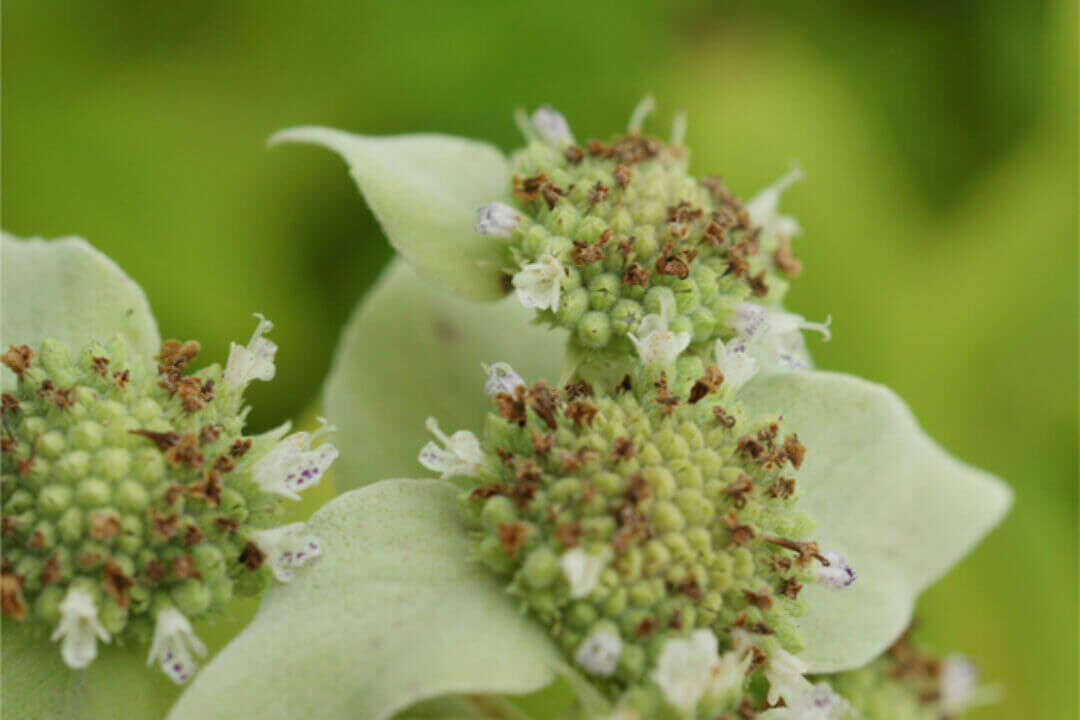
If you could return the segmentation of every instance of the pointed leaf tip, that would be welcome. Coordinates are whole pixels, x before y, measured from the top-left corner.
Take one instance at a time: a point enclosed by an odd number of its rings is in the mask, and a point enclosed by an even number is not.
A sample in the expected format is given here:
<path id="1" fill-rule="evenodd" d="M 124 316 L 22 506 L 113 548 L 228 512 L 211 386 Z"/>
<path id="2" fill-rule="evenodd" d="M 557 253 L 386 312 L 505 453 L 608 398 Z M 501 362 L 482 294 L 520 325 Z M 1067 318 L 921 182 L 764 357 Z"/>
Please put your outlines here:
<path id="1" fill-rule="evenodd" d="M 506 263 L 505 240 L 475 232 L 477 209 L 491 202 L 506 199 L 509 186 L 509 164 L 501 152 L 491 144 L 448 135 L 422 134 L 381 137 L 357 135 L 329 128 L 309 126 L 283 130 L 270 137 L 270 146 L 293 141 L 317 144 L 336 152 L 346 161 L 351 174 L 379 222 L 391 245 L 424 275 L 456 293 L 476 299 L 495 299 L 507 294 L 502 271 Z"/>
<path id="2" fill-rule="evenodd" d="M 908 626 L 916 597 L 963 557 L 1003 518 L 1012 502 L 1012 492 L 1001 480 L 954 459 L 925 434 L 904 402 L 884 386 L 838 373 L 806 371 L 761 375 L 745 387 L 739 397 L 751 413 L 772 414 L 782 411 L 784 432 L 797 432 L 808 453 L 797 477 L 802 494 L 798 507 L 815 520 L 814 538 L 822 548 L 845 555 L 858 574 L 857 580 L 847 588 L 808 587 L 803 597 L 808 611 L 800 621 L 807 650 L 801 655 L 814 672 L 835 672 L 860 666 L 883 652 Z"/>

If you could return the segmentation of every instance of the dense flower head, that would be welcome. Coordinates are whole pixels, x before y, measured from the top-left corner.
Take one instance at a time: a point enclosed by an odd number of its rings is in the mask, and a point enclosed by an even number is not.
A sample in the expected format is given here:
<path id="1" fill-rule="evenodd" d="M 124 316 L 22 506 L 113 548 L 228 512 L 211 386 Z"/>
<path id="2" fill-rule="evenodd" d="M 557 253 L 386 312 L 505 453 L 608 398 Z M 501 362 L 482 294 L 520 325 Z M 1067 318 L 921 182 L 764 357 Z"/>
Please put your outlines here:
<path id="1" fill-rule="evenodd" d="M 477 231 L 508 240 L 514 286 L 522 302 L 555 324 L 571 330 L 579 346 L 591 349 L 611 348 L 624 353 L 647 315 L 658 314 L 666 298 L 676 310 L 669 319 L 673 332 L 685 332 L 696 344 L 731 335 L 730 320 L 735 303 L 748 299 L 767 304 L 779 303 L 801 266 L 791 252 L 790 239 L 799 229 L 794 221 L 776 213 L 780 192 L 799 176 L 793 172 L 746 204 L 717 177 L 695 178 L 687 173 L 687 150 L 681 143 L 682 125 L 677 122 L 671 143 L 641 133 L 641 126 L 652 105 L 647 100 L 635 113 L 627 133 L 605 141 L 592 140 L 577 145 L 563 117 L 547 108 L 519 121 L 529 143 L 512 157 L 512 195 L 516 208 L 497 202 L 479 209 Z"/>
<path id="2" fill-rule="evenodd" d="M 809 538 L 810 522 L 795 509 L 798 492 L 795 476 L 806 451 L 796 435 L 784 432 L 778 417 L 748 418 L 716 366 L 705 367 L 697 356 L 685 356 L 666 368 L 637 363 L 616 387 L 593 386 L 579 379 L 560 389 L 539 381 L 529 385 L 504 364 L 491 368 L 488 386 L 493 403 L 482 437 L 467 443 L 482 454 L 449 472 L 469 479 L 462 499 L 473 526 L 479 560 L 507 581 L 509 590 L 541 621 L 575 664 L 615 698 L 632 691 L 646 692 L 662 708 L 693 711 L 699 700 L 709 712 L 740 699 L 747 672 L 758 668 L 768 654 L 802 649 L 794 619 L 803 611 L 798 595 L 805 584 L 833 578 L 822 570 L 835 562 Z M 677 677 L 670 658 L 698 647 L 712 647 L 712 655 L 700 661 L 703 679 Z M 684 650 L 673 650 L 669 643 L 685 643 L 696 639 Z"/>
<path id="3" fill-rule="evenodd" d="M 969 709 L 996 701 L 998 694 L 993 686 L 978 686 L 978 675 L 973 662 L 962 655 L 941 656 L 925 648 L 905 634 L 892 645 L 885 654 L 862 668 L 826 677 L 827 682 L 849 701 L 854 711 L 867 720 L 945 720 L 962 717 Z"/>
<path id="4" fill-rule="evenodd" d="M 200 349 L 197 342 L 166 341 L 155 358 L 137 357 L 122 338 L 73 349 L 48 339 L 36 348 L 12 346 L 2 357 L 18 381 L 3 397 L 2 455 L 3 613 L 6 619 L 51 627 L 68 666 L 83 668 L 97 656 L 97 641 L 152 643 L 151 657 L 177 683 L 189 678 L 202 647 L 188 620 L 219 610 L 232 596 L 257 594 L 275 577 L 286 581 L 295 567 L 318 556 L 317 540 L 271 529 L 281 521 L 283 500 L 316 483 L 337 454 L 332 444 L 310 449 L 312 435 L 299 432 L 284 438 L 287 426 L 260 436 L 245 436 L 243 391 L 250 380 L 272 378 L 275 346 L 263 336 L 271 325 L 262 319 L 249 346 L 234 345 L 225 368 L 210 366 L 193 375 L 188 368 Z"/>

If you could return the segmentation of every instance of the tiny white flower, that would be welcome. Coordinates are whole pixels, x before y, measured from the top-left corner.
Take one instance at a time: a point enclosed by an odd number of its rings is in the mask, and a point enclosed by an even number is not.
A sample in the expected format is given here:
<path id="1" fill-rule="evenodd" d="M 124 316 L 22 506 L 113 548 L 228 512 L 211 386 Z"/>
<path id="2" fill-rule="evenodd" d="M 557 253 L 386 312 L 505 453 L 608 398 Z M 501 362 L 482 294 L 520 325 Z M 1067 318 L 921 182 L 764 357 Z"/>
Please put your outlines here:
<path id="1" fill-rule="evenodd" d="M 186 616 L 173 607 L 165 607 L 157 612 L 154 634 L 149 653 L 147 665 L 152 665 L 156 660 L 165 674 L 177 684 L 182 684 L 190 678 L 196 667 L 194 656 L 204 656 L 207 648 L 194 633 L 191 625 Z"/>
<path id="2" fill-rule="evenodd" d="M 676 638 L 667 640 L 662 647 L 651 677 L 660 689 L 667 703 L 683 714 L 691 714 L 702 697 L 708 692 L 719 696 L 742 684 L 749 661 L 749 653 L 739 646 L 719 657 L 717 639 L 710 630 L 700 628 L 684 639 Z"/>
<path id="3" fill-rule="evenodd" d="M 765 674 L 770 686 L 767 698 L 770 705 L 774 705 L 782 698 L 791 706 L 790 698 L 796 698 L 802 695 L 810 685 L 804 676 L 808 668 L 803 662 L 793 655 L 783 650 L 777 650 L 770 656 L 766 667 Z"/>
<path id="4" fill-rule="evenodd" d="M 774 334 L 768 335 L 748 345 L 748 353 L 756 359 L 761 367 L 769 369 L 777 368 L 790 371 L 799 371 L 812 369 L 812 365 L 803 335 L 799 330 L 783 334 Z"/>
<path id="5" fill-rule="evenodd" d="M 250 532 L 250 538 L 264 554 L 273 574 L 278 581 L 286 583 L 292 579 L 296 569 L 317 559 L 321 554 L 321 547 L 316 537 L 306 533 L 306 524 L 301 521 L 270 529 Z"/>
<path id="6" fill-rule="evenodd" d="M 795 218 L 780 215 L 778 211 L 780 196 L 789 186 L 803 178 L 803 173 L 799 168 L 795 167 L 783 176 L 775 183 L 762 191 L 746 204 L 746 208 L 754 225 L 762 227 L 764 233 L 790 237 L 800 232 L 800 228 Z"/>
<path id="7" fill-rule="evenodd" d="M 78 586 L 69 588 L 59 606 L 61 618 L 50 639 L 61 642 L 61 654 L 65 664 L 74 669 L 82 669 L 89 665 L 97 656 L 97 641 L 109 642 L 111 637 L 98 620 L 96 604 L 93 595 Z"/>
<path id="8" fill-rule="evenodd" d="M 574 656 L 575 662 L 590 674 L 608 677 L 614 673 L 623 648 L 622 640 L 617 633 L 606 630 L 599 630 L 594 632 L 578 646 Z"/>
<path id="9" fill-rule="evenodd" d="M 339 455 L 335 446 L 327 442 L 312 449 L 311 444 L 321 436 L 333 432 L 335 428 L 327 424 L 325 419 L 319 418 L 322 425 L 315 433 L 297 432 L 283 439 L 252 466 L 252 475 L 255 481 L 263 490 L 296 500 L 300 499 L 299 492 L 317 484 L 326 470 Z"/>
<path id="10" fill-rule="evenodd" d="M 224 373 L 223 382 L 229 387 L 243 388 L 254 379 L 265 381 L 272 380 L 275 374 L 274 357 L 277 349 L 277 345 L 262 336 L 273 328 L 273 324 L 260 314 L 255 314 L 259 321 L 251 339 L 247 346 L 241 346 L 235 343 L 230 343 L 230 351 Z"/>
<path id="11" fill-rule="evenodd" d="M 485 393 L 492 397 L 501 393 L 513 395 L 518 387 L 526 385 L 520 374 L 519 376 L 507 362 L 497 362 L 489 366 L 482 366 L 487 374 L 487 380 L 484 387 Z"/>
<path id="12" fill-rule="evenodd" d="M 723 385 L 729 393 L 735 393 L 757 373 L 757 361 L 748 354 L 746 342 L 737 336 L 726 345 L 719 338 L 715 344 L 715 354 L 716 364 L 724 378 Z"/>
<path id="13" fill-rule="evenodd" d="M 808 669 L 802 661 L 784 650 L 778 650 L 771 655 L 765 669 L 766 678 L 770 685 L 767 697 L 768 703 L 775 705 L 782 698 L 787 708 L 787 717 L 791 720 L 838 720 L 847 716 L 851 709 L 850 704 L 836 693 L 827 683 L 811 684 L 804 676 Z"/>
<path id="14" fill-rule="evenodd" d="M 564 116 L 549 106 L 540 106 L 532 115 L 530 119 L 531 124 L 544 142 L 557 146 L 561 146 L 574 143 L 574 139 L 567 122 Z"/>
<path id="15" fill-rule="evenodd" d="M 675 333 L 668 330 L 668 320 L 671 310 L 670 306 L 672 301 L 667 296 L 661 296 L 661 314 L 647 314 L 638 326 L 638 334 L 628 333 L 628 337 L 634 345 L 643 364 L 650 365 L 670 366 L 689 345 L 691 340 L 691 333 L 684 331 Z"/>
<path id="16" fill-rule="evenodd" d="M 655 110 L 656 104 L 654 97 L 648 94 L 639 102 L 632 112 L 628 125 L 628 132 L 633 133 L 639 133 L 649 115 Z"/>
<path id="17" fill-rule="evenodd" d="M 493 202 L 479 208 L 477 212 L 477 221 L 474 227 L 477 233 L 500 238 L 509 238 L 523 217 L 517 210 L 501 202 Z"/>
<path id="18" fill-rule="evenodd" d="M 1000 686 L 978 686 L 978 671 L 974 662 L 967 657 L 959 654 L 952 654 L 943 660 L 939 684 L 939 696 L 938 707 L 943 716 L 948 717 L 959 715 L 974 708 L 996 703 L 1002 698 L 1002 692 Z"/>
<path id="19" fill-rule="evenodd" d="M 773 308 L 768 308 L 754 303 L 744 302 L 737 305 L 731 323 L 732 328 L 749 344 L 761 342 L 773 336 L 784 336 L 800 330 L 811 330 L 821 332 L 826 342 L 831 338 L 831 315 L 822 323 L 808 322 L 803 316 Z"/>
<path id="20" fill-rule="evenodd" d="M 820 584 L 835 588 L 842 588 L 850 586 L 856 579 L 856 573 L 843 555 L 831 552 L 825 552 L 820 555 L 828 564 L 820 563 L 815 566 L 815 580 Z"/>
<path id="21" fill-rule="evenodd" d="M 592 555 L 580 548 L 575 548 L 562 554 L 560 562 L 563 573 L 570 587 L 570 597 L 576 599 L 585 597 L 590 594 L 598 582 L 601 572 L 605 566 L 606 560 L 602 555 Z"/>
<path id="22" fill-rule="evenodd" d="M 559 260 L 549 254 L 544 254 L 535 262 L 524 265 L 520 271 L 512 277 L 512 283 L 519 301 L 526 307 L 542 310 L 547 309 L 554 310 L 558 309 L 562 279 L 567 275 Z"/>
<path id="23" fill-rule="evenodd" d="M 441 478 L 446 479 L 455 475 L 475 476 L 485 464 L 485 457 L 481 449 L 479 441 L 473 433 L 461 429 L 448 437 L 441 431 L 435 418 L 429 417 L 426 422 L 427 429 L 442 443 L 443 447 L 434 442 L 427 443 L 419 453 L 419 463 L 429 470 L 441 473 Z"/>

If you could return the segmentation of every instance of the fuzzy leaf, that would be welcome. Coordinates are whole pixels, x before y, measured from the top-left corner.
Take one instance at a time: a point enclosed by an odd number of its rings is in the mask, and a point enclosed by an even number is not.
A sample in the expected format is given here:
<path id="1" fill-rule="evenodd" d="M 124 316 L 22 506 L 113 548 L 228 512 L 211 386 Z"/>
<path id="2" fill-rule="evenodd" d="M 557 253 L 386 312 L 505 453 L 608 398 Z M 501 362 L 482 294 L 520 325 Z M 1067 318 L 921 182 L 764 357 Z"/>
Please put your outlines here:
<path id="1" fill-rule="evenodd" d="M 814 586 L 803 590 L 808 612 L 800 620 L 807 648 L 802 656 L 814 672 L 836 672 L 861 666 L 884 651 L 909 625 L 916 596 L 958 562 L 1005 515 L 1012 501 L 1012 491 L 997 478 L 953 459 L 922 431 L 909 409 L 896 395 L 883 386 L 842 374 L 812 371 L 759 376 L 742 390 L 740 399 L 751 413 L 772 414 L 782 410 L 785 432 L 797 432 L 808 453 L 797 477 L 802 495 L 798 507 L 816 520 L 815 538 L 823 549 L 845 554 L 858 574 L 854 585 L 840 590 Z"/>
<path id="2" fill-rule="evenodd" d="M 278 132 L 269 142 L 308 142 L 321 145 L 341 155 L 393 247 L 425 276 L 462 295 L 478 299 L 496 299 L 506 294 L 503 278 L 505 240 L 475 233 L 476 211 L 483 205 L 506 197 L 509 184 L 509 165 L 501 151 L 487 143 L 447 135 L 425 134 L 384 137 L 369 137 L 321 127 L 299 127 Z"/>
<path id="3" fill-rule="evenodd" d="M 494 304 L 459 299 L 421 279 L 404 261 L 396 260 L 361 304 L 345 331 L 323 393 L 324 413 L 339 429 L 333 440 L 342 453 L 335 466 L 339 489 L 346 490 L 378 478 L 407 476 L 420 470 L 416 455 L 430 437 L 423 424 L 428 415 L 436 417 L 444 429 L 480 431 L 488 404 L 482 363 L 508 362 L 527 380 L 543 378 L 555 381 L 562 361 L 565 335 L 528 324 L 532 314 L 511 297 Z"/>
<path id="4" fill-rule="evenodd" d="M 109 258 L 79 238 L 67 238 L 50 241 L 38 239 L 21 240 L 4 232 L 0 237 L 0 293 L 0 345 L 5 351 L 10 344 L 38 345 L 46 337 L 65 342 L 76 351 L 90 340 L 108 341 L 118 333 L 124 336 L 136 351 L 148 355 L 156 353 L 160 345 L 160 337 L 146 297 L 140 287 Z M 12 379 L 8 370 L 4 368 L 5 382 Z"/>
<path id="5" fill-rule="evenodd" d="M 556 647 L 537 625 L 521 614 L 493 576 L 470 559 L 473 546 L 458 515 L 456 487 L 433 480 L 387 480 L 337 497 L 309 520 L 310 531 L 323 541 L 323 558 L 289 584 L 270 589 L 252 623 L 204 669 L 174 707 L 169 720 L 189 719 L 270 720 L 381 720 L 417 702 L 442 695 L 460 693 L 524 693 L 543 687 L 555 679 L 560 660 Z"/>
<path id="6" fill-rule="evenodd" d="M 44 628 L 32 628 L 5 619 L 3 626 L 2 648 L 3 656 L 2 698 L 3 716 L 25 720 L 92 720 L 122 717 L 126 720 L 156 720 L 162 717 L 179 693 L 179 689 L 160 673 L 146 667 L 146 649 L 142 647 L 119 648 L 115 644 L 99 645 L 99 657 L 85 670 L 72 670 L 63 663 L 56 643 L 50 641 Z"/>

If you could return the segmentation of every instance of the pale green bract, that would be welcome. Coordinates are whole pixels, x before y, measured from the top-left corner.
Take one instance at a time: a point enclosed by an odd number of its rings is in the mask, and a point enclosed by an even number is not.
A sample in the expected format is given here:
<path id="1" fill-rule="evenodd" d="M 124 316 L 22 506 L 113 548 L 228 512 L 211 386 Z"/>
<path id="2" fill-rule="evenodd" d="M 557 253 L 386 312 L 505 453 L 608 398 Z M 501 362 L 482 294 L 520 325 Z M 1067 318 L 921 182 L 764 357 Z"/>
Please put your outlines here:
<path id="1" fill-rule="evenodd" d="M 0 310 L 0 344 L 4 350 L 13 342 L 36 346 L 48 336 L 78 349 L 92 339 L 107 340 L 118 334 L 123 335 L 133 349 L 144 356 L 157 353 L 161 340 L 145 294 L 112 260 L 79 238 L 65 238 L 52 241 L 37 239 L 21 240 L 3 232 L 1 267 L 3 299 Z M 2 369 L 5 385 L 15 379 L 7 368 Z"/>
<path id="2" fill-rule="evenodd" d="M 342 156 L 394 248 L 425 276 L 466 297 L 491 300 L 507 293 L 503 283 L 504 254 L 502 241 L 473 231 L 476 209 L 482 204 L 505 197 L 509 183 L 509 165 L 500 151 L 490 144 L 446 135 L 407 135 L 395 137 L 374 137 L 355 135 L 327 128 L 303 127 L 282 131 L 271 138 L 271 142 L 309 142 L 325 146 Z"/>
<path id="3" fill-rule="evenodd" d="M 387 477 L 407 476 L 417 471 L 416 452 L 430 437 L 424 428 L 425 418 L 434 414 L 450 427 L 478 427 L 484 418 L 482 365 L 506 360 L 531 377 L 556 377 L 562 361 L 563 332 L 553 332 L 527 324 L 531 313 L 510 297 L 493 304 L 457 298 L 428 284 L 405 262 L 397 259 L 384 273 L 347 326 L 323 395 L 327 417 L 340 418 L 338 438 L 352 450 L 338 460 L 338 488 L 349 489 Z"/>
<path id="4" fill-rule="evenodd" d="M 749 410 L 764 414 L 782 407 L 785 426 L 796 431 L 809 450 L 798 476 L 802 494 L 799 507 L 816 522 L 814 534 L 821 544 L 845 555 L 859 574 L 857 582 L 840 592 L 819 586 L 806 587 L 804 597 L 809 612 L 799 621 L 808 645 L 802 656 L 814 673 L 828 673 L 860 667 L 886 649 L 910 623 L 915 597 L 963 557 L 1004 516 L 1012 502 L 1012 492 L 999 479 L 951 458 L 921 430 L 909 409 L 893 392 L 877 384 L 839 373 L 814 371 L 768 375 L 754 379 L 739 396 Z"/>
<path id="5" fill-rule="evenodd" d="M 255 718 L 262 720 L 344 720 L 352 718 L 382 720 L 418 701 L 444 694 L 521 693 L 538 689 L 553 681 L 561 664 L 559 653 L 540 628 L 522 617 L 493 577 L 469 559 L 471 542 L 458 516 L 455 486 L 436 480 L 386 480 L 337 497 L 314 515 L 308 525 L 324 542 L 324 557 L 303 580 L 269 594 L 252 624 L 197 677 L 170 715 L 169 720 Z"/>

